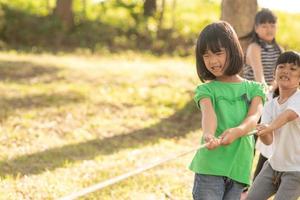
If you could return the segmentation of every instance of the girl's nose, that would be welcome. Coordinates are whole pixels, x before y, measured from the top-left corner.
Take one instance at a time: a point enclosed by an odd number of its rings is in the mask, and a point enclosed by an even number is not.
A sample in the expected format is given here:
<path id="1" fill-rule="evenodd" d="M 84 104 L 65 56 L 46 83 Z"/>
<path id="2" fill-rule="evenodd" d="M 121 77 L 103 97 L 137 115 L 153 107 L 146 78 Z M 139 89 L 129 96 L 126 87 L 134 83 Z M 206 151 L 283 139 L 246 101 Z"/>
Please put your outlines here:
<path id="1" fill-rule="evenodd" d="M 282 70 L 282 73 L 287 74 L 289 73 L 289 69 L 285 68 Z"/>
<path id="2" fill-rule="evenodd" d="M 213 54 L 210 58 L 210 63 L 213 64 L 217 62 L 216 56 L 214 55 Z"/>

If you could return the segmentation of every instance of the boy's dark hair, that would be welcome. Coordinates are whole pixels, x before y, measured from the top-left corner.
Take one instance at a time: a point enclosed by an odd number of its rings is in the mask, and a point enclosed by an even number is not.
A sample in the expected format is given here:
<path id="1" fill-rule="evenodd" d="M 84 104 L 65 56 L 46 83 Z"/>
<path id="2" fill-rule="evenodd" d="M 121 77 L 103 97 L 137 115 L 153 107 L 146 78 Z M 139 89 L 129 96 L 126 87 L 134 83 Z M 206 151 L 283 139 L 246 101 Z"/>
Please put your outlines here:
<path id="1" fill-rule="evenodd" d="M 196 46 L 196 62 L 197 72 L 198 76 L 203 83 L 206 80 L 213 80 L 216 78 L 206 67 L 203 58 L 204 53 L 209 50 L 215 53 L 221 51 L 221 48 L 224 48 L 227 54 L 226 63 L 224 63 L 228 66 L 224 73 L 228 76 L 238 74 L 241 70 L 244 62 L 243 57 L 243 52 L 236 33 L 230 24 L 224 21 L 220 21 L 208 25 L 203 29 L 198 38 Z"/>
<path id="2" fill-rule="evenodd" d="M 255 31 L 255 26 L 257 26 L 260 24 L 269 23 L 276 24 L 277 22 L 277 17 L 271 10 L 266 8 L 262 8 L 259 12 L 256 13 L 255 18 L 254 24 L 253 28 L 250 33 L 246 34 L 246 35 L 239 38 L 241 40 L 250 40 L 250 42 L 254 42 L 258 44 L 263 48 L 265 48 L 265 44 L 261 41 L 259 37 Z M 281 50 L 276 42 L 276 41 L 274 37 L 273 42 L 276 46 L 281 53 Z"/>
<path id="3" fill-rule="evenodd" d="M 300 66 L 300 54 L 294 51 L 287 51 L 283 53 L 278 57 L 276 64 L 276 66 L 275 71 L 277 67 L 280 64 L 289 63 L 297 65 L 299 68 Z M 273 97 L 279 96 L 279 88 L 277 87 L 274 91 Z"/>
<path id="4" fill-rule="evenodd" d="M 276 64 L 276 68 L 277 66 L 277 65 L 281 64 L 288 63 L 294 64 L 300 67 L 300 56 L 298 52 L 292 51 L 287 51 L 283 53 L 278 57 Z"/>

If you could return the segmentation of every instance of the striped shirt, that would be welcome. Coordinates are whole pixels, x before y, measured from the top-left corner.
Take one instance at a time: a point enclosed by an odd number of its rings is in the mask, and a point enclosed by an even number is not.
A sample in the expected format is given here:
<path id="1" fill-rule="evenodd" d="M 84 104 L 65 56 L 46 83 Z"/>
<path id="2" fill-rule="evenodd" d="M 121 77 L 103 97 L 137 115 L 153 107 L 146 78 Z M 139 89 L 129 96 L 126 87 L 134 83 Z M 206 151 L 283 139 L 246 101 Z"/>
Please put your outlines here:
<path id="1" fill-rule="evenodd" d="M 270 85 L 271 85 L 274 79 L 274 71 L 276 66 L 276 62 L 281 52 L 279 48 L 273 43 L 274 44 L 269 44 L 262 42 L 261 49 L 261 60 L 263 68 L 264 77 L 267 84 Z M 254 80 L 254 75 L 253 70 L 251 66 L 247 64 L 245 64 L 243 71 L 243 75 L 245 79 L 252 80 Z"/>

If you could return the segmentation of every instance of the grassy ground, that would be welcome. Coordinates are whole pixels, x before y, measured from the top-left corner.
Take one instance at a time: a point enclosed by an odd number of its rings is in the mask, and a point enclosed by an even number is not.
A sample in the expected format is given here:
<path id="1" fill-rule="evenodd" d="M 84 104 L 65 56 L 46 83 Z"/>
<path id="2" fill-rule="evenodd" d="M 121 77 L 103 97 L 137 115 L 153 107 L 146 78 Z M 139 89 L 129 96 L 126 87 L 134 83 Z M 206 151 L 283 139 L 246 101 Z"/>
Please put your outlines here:
<path id="1" fill-rule="evenodd" d="M 70 55 L 41 55 L 9 53 L 0 54 L 0 88 L 1 92 L 0 105 L 0 172 L 0 199 L 55 199 L 108 179 L 188 150 L 197 146 L 201 134 L 200 115 L 192 101 L 193 91 L 198 82 L 192 57 L 183 59 L 166 57 L 157 58 L 130 52 L 122 55 L 100 55 L 96 56 Z M 97 192 L 88 195 L 80 199 L 99 199 L 103 200 L 118 199 L 146 200 L 175 199 L 187 200 L 192 198 L 191 193 L 193 181 L 193 173 L 186 168 L 193 157 L 193 152 L 185 156 L 166 163 Z"/>
<path id="2" fill-rule="evenodd" d="M 0 152 L 0 199 L 54 199 L 131 170 L 192 148 L 197 145 L 200 132 L 200 117 L 192 101 L 193 90 L 198 82 L 192 59 L 160 58 L 136 54 L 87 56 L 69 55 L 36 55 L 9 53 L 0 53 L 0 87 L 1 91 L 0 106 Z M 194 155 L 190 154 L 162 165 L 100 191 L 87 196 L 82 199 L 143 199 L 168 199 L 167 193 L 179 199 L 191 199 L 191 191 L 193 174 L 186 168 Z"/>

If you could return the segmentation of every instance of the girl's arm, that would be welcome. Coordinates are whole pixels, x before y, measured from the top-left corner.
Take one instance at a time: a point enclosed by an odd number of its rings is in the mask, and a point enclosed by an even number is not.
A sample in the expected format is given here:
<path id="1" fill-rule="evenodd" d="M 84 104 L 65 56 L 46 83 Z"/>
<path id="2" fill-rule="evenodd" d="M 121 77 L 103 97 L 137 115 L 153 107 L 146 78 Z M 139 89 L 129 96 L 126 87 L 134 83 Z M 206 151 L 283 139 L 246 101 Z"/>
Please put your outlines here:
<path id="1" fill-rule="evenodd" d="M 290 110 L 286 110 L 283 112 L 274 120 L 269 124 L 264 124 L 257 126 L 258 131 L 258 135 L 263 143 L 267 145 L 271 144 L 273 140 L 273 131 L 280 128 L 285 125 L 285 124 L 298 118 L 299 117 L 297 113 L 295 111 L 288 109 Z"/>
<path id="2" fill-rule="evenodd" d="M 240 125 L 236 127 L 228 129 L 223 132 L 221 136 L 221 144 L 223 145 L 227 145 L 232 143 L 236 139 L 245 135 L 254 129 L 261 115 L 263 107 L 262 98 L 263 97 L 257 96 L 252 99 L 252 100 L 246 117 Z"/>
<path id="3" fill-rule="evenodd" d="M 263 70 L 263 66 L 261 60 L 261 47 L 256 43 L 251 43 L 248 48 L 247 51 L 246 60 L 248 65 L 249 64 L 251 66 L 254 73 L 254 77 L 255 81 L 263 83 L 265 83 L 265 80 Z"/>
<path id="4" fill-rule="evenodd" d="M 217 118 L 212 104 L 210 99 L 208 98 L 204 98 L 200 100 L 200 105 L 202 113 L 202 123 L 203 137 L 205 142 L 209 143 L 206 147 L 209 149 L 213 149 L 219 146 L 219 141 L 215 136 L 214 137 L 217 126 Z"/>

